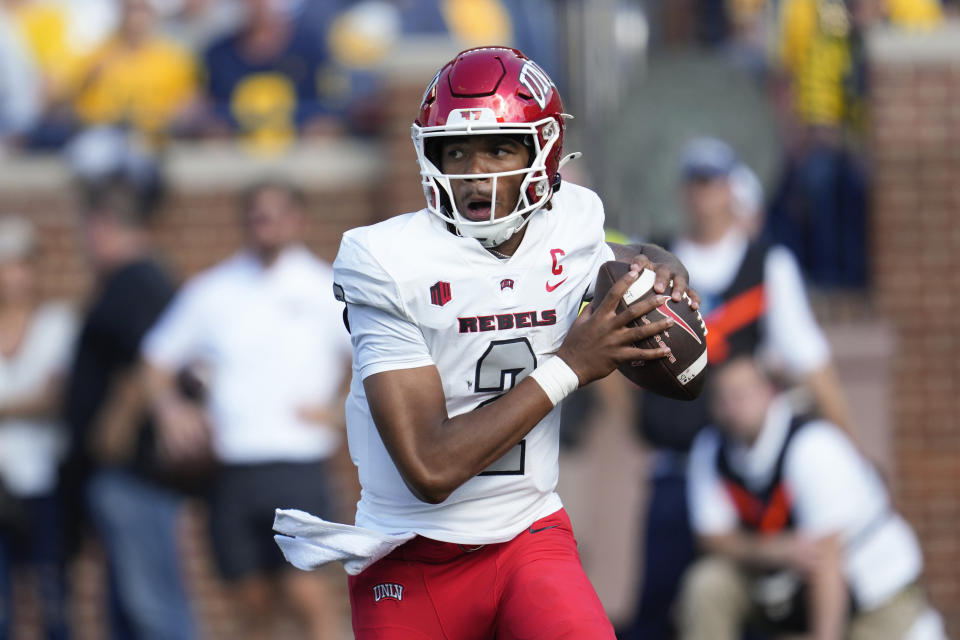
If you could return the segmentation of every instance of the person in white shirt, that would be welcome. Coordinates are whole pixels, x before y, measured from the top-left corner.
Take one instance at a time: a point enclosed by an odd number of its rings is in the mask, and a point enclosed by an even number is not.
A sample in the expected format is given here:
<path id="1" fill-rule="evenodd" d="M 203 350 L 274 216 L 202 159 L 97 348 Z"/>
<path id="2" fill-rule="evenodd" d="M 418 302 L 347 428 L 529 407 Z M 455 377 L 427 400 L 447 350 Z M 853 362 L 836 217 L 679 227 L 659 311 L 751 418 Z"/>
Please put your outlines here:
<path id="1" fill-rule="evenodd" d="M 892 507 L 883 480 L 839 427 L 823 419 L 802 414 L 778 389 L 752 356 L 740 355 L 713 369 L 712 401 L 717 426 L 704 429 L 695 439 L 688 467 L 688 500 L 693 530 L 704 554 L 692 565 L 684 577 L 678 605 L 680 636 L 684 640 L 737 640 L 748 623 L 775 633 L 808 633 L 816 640 L 912 640 L 945 638 L 937 615 L 930 607 L 919 584 L 922 568 L 921 551 L 912 529 Z"/>
<path id="2" fill-rule="evenodd" d="M 278 595 L 287 598 L 312 637 L 328 637 L 337 622 L 324 579 L 287 568 L 270 535 L 275 507 L 293 507 L 333 517 L 329 472 L 325 464 L 342 444 L 341 405 L 349 375 L 350 346 L 332 290 L 332 270 L 303 245 L 306 221 L 303 196 L 296 189 L 278 182 L 266 182 L 253 186 L 242 199 L 242 215 L 247 247 L 188 282 L 143 342 L 150 399 L 161 424 L 161 447 L 171 459 L 185 461 L 210 451 L 219 465 L 210 503 L 213 550 L 221 574 L 229 583 L 249 637 L 264 637 L 279 604 Z M 208 374 L 205 407 L 190 404 L 176 390 L 175 373 L 199 362 Z"/>
<path id="3" fill-rule="evenodd" d="M 750 236 L 748 226 L 738 212 L 744 204 L 735 175 L 743 169 L 732 146 L 717 138 L 695 138 L 686 144 L 680 165 L 682 195 L 687 217 L 683 234 L 665 245 L 684 263 L 701 298 L 701 311 L 708 330 L 707 341 L 710 367 L 736 355 L 761 351 L 787 378 L 801 386 L 824 415 L 845 429 L 852 429 L 849 412 L 832 359 L 829 344 L 810 307 L 802 275 L 793 255 L 787 249 Z M 694 402 L 681 402 L 644 393 L 641 403 L 641 429 L 645 443 L 655 448 L 650 481 L 650 498 L 646 513 L 640 598 L 629 640 L 672 635 L 670 612 L 682 574 L 695 555 L 684 497 L 686 456 L 697 432 L 712 420 L 706 392 Z"/>
<path id="4" fill-rule="evenodd" d="M 30 569 L 38 592 L 42 622 L 48 637 L 65 638 L 67 634 L 66 592 L 63 568 L 62 513 L 57 495 L 58 467 L 66 451 L 68 437 L 65 426 L 56 418 L 62 382 L 66 373 L 76 331 L 76 318 L 65 305 L 55 302 L 42 302 L 38 299 L 33 259 L 35 244 L 33 227 L 24 217 L 0 216 L 0 515 L 0 590 L 0 637 L 11 637 L 14 611 L 11 587 L 12 569 L 24 566 Z"/>

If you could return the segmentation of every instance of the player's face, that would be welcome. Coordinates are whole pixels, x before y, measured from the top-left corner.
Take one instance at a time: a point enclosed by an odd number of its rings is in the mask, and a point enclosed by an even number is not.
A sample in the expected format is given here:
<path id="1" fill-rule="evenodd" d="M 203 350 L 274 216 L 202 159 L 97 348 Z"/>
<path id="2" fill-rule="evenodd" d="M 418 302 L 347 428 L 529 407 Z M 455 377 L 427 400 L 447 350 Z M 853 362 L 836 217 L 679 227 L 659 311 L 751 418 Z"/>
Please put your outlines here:
<path id="1" fill-rule="evenodd" d="M 763 427 L 767 412 L 774 395 L 773 387 L 750 358 L 742 357 L 716 370 L 712 375 L 713 391 L 713 409 L 718 425 L 731 436 L 750 443 L 756 439 Z"/>
<path id="2" fill-rule="evenodd" d="M 495 173 L 522 169 L 527 167 L 530 161 L 530 151 L 517 137 L 490 135 L 451 137 L 442 144 L 440 155 L 440 170 L 446 174 Z M 524 173 L 496 178 L 496 194 L 494 195 L 494 178 L 450 180 L 457 210 L 466 218 L 472 221 L 488 221 L 495 196 L 495 217 L 500 218 L 514 211 L 520 198 L 520 191 L 524 178 Z"/>
<path id="3" fill-rule="evenodd" d="M 724 231 L 732 224 L 734 219 L 732 195 L 728 179 L 721 178 L 695 178 L 687 180 L 684 185 L 684 193 L 686 204 L 690 217 L 691 232 L 695 235 L 702 235 L 711 236 Z"/>
<path id="4" fill-rule="evenodd" d="M 261 190 L 253 197 L 245 217 L 246 228 L 249 242 L 254 251 L 272 253 L 278 251 L 288 245 L 302 240 L 303 228 L 303 215 L 293 198 L 284 189 L 268 187 Z"/>

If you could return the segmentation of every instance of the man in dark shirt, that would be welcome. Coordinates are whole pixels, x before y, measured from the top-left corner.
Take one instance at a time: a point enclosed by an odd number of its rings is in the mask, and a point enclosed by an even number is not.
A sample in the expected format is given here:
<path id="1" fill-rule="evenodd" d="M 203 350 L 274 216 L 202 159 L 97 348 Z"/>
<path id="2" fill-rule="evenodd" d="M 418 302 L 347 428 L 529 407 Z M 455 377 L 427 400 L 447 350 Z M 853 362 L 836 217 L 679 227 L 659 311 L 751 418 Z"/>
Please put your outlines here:
<path id="1" fill-rule="evenodd" d="M 84 490 L 89 515 L 106 548 L 108 557 L 114 637 L 190 639 L 196 635 L 178 566 L 176 527 L 181 497 L 161 482 L 161 469 L 153 445 L 153 428 L 145 411 L 136 369 L 140 341 L 175 292 L 173 282 L 151 256 L 151 247 L 145 226 L 151 210 L 137 191 L 125 182 L 114 181 L 86 189 L 81 220 L 85 244 L 96 275 L 97 285 L 93 299 L 86 312 L 66 394 L 66 417 L 74 438 L 74 461 L 80 460 L 87 472 Z"/>

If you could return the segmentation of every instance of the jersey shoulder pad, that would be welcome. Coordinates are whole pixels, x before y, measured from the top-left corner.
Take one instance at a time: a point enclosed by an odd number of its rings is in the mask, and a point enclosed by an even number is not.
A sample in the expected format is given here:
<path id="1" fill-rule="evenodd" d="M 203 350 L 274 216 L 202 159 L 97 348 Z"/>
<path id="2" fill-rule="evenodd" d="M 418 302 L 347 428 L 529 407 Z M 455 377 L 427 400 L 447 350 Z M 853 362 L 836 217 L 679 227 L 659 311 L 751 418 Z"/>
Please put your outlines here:
<path id="1" fill-rule="evenodd" d="M 409 243 L 404 236 L 414 214 L 404 214 L 373 225 L 353 229 L 344 233 L 338 253 L 333 265 L 334 295 L 340 300 L 348 304 L 371 306 L 401 317 L 409 317 L 398 280 L 402 278 L 402 264 L 400 256 L 406 246 L 409 252 L 416 251 L 415 243 Z"/>
<path id="2" fill-rule="evenodd" d="M 598 194 L 591 189 L 571 183 L 563 182 L 563 186 L 554 197 L 554 206 L 564 212 L 568 212 L 575 215 L 564 216 L 575 226 L 580 227 L 587 225 L 597 225 L 602 228 L 605 216 L 603 203 Z"/>

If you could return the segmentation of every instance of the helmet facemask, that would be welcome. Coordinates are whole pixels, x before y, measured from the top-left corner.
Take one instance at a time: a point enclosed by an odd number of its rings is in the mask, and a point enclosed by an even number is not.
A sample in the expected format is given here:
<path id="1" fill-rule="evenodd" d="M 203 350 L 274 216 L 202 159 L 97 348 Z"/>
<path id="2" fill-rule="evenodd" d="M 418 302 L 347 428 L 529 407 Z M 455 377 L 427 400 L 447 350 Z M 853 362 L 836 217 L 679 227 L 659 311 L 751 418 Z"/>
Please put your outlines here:
<path id="1" fill-rule="evenodd" d="M 412 135 L 421 171 L 421 179 L 429 210 L 454 227 L 460 236 L 476 238 L 485 248 L 495 247 L 505 242 L 524 226 L 533 212 L 547 204 L 553 191 L 546 163 L 554 147 L 561 138 L 562 130 L 558 120 L 550 116 L 532 123 L 510 123 L 498 122 L 489 109 L 451 111 L 446 125 L 430 127 L 412 126 Z M 426 151 L 430 143 L 442 144 L 443 138 L 469 136 L 474 135 L 522 136 L 530 142 L 529 147 L 531 158 L 527 167 L 505 172 L 461 174 L 444 174 Z M 471 220 L 458 210 L 451 184 L 451 180 L 488 179 L 492 181 L 491 209 L 487 220 Z M 524 175 L 518 198 L 512 211 L 500 217 L 496 202 L 499 179 L 515 175 Z"/>

